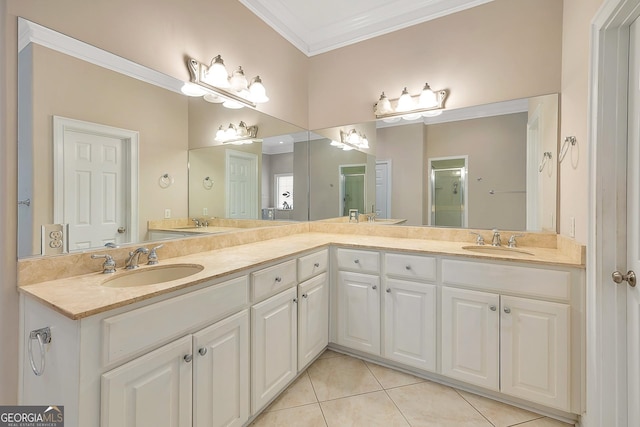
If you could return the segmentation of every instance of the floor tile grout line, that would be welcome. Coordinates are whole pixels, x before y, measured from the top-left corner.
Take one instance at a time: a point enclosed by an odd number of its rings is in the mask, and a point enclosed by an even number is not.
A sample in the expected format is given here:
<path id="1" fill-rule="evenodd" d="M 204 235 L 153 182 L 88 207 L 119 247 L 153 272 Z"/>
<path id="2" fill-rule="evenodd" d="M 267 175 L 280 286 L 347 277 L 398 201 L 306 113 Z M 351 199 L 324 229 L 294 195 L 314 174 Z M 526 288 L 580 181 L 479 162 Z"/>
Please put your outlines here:
<path id="1" fill-rule="evenodd" d="M 376 381 L 380 386 L 382 390 L 385 390 L 384 386 L 371 369 L 368 362 L 363 360 L 362 361 L 367 369 L 371 374 Z"/>
<path id="2" fill-rule="evenodd" d="M 311 376 L 308 371 L 310 367 L 310 366 L 305 369 L 305 374 L 307 375 L 316 399 L 316 403 L 318 406 L 322 414 L 325 425 L 326 426 L 328 427 L 328 423 L 327 419 L 316 391 Z M 316 359 L 320 361 L 320 358 Z"/>
<path id="3" fill-rule="evenodd" d="M 491 425 L 495 427 L 497 426 L 490 420 L 477 408 L 468 400 L 462 395 L 458 389 L 452 388 L 460 398 L 461 398 L 468 404 L 486 420 Z"/>
<path id="4" fill-rule="evenodd" d="M 508 427 L 514 427 L 523 425 L 527 423 L 545 418 L 547 418 L 546 416 L 540 415 L 540 416 L 531 420 L 525 421 L 518 423 L 509 425 Z"/>
<path id="5" fill-rule="evenodd" d="M 410 426 L 412 425 L 407 417 L 401 409 L 389 394 L 387 390 L 385 388 L 384 391 L 388 398 L 390 399 L 393 404 L 397 409 L 401 415 L 405 420 L 408 423 L 406 424 Z"/>

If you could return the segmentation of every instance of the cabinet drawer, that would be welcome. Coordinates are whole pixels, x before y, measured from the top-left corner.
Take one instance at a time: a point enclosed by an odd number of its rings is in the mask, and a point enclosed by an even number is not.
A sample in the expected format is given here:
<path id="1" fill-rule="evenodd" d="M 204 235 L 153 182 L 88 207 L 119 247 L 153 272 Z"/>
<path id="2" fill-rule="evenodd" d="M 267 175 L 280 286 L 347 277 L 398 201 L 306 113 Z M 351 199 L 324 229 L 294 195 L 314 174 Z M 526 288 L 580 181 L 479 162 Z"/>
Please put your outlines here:
<path id="1" fill-rule="evenodd" d="M 297 263 L 298 271 L 298 281 L 302 282 L 327 270 L 328 264 L 328 250 L 326 249 L 299 258 Z"/>
<path id="2" fill-rule="evenodd" d="M 290 260 L 258 271 L 251 274 L 252 280 L 252 301 L 255 303 L 266 297 L 296 284 L 296 260 Z"/>
<path id="3" fill-rule="evenodd" d="M 102 321 L 103 347 L 103 366 L 111 365 L 156 346 L 172 340 L 200 326 L 212 323 L 245 307 L 249 303 L 247 275 L 138 309 L 107 318 Z"/>
<path id="4" fill-rule="evenodd" d="M 436 263 L 436 259 L 432 257 L 403 254 L 385 254 L 385 262 L 386 274 L 390 276 L 395 276 L 403 278 L 416 279 L 422 280 L 435 281 L 437 273 Z"/>
<path id="5" fill-rule="evenodd" d="M 442 260 L 442 278 L 443 284 L 456 285 L 478 288 L 482 290 L 491 290 L 501 292 L 511 292 L 538 297 L 566 300 L 570 299 L 571 279 L 571 273 L 566 271 L 506 265 L 502 264 L 452 260 Z"/>
<path id="6" fill-rule="evenodd" d="M 338 247 L 336 254 L 338 269 L 343 270 L 348 270 L 366 273 L 379 273 L 379 252 L 339 248 Z"/>

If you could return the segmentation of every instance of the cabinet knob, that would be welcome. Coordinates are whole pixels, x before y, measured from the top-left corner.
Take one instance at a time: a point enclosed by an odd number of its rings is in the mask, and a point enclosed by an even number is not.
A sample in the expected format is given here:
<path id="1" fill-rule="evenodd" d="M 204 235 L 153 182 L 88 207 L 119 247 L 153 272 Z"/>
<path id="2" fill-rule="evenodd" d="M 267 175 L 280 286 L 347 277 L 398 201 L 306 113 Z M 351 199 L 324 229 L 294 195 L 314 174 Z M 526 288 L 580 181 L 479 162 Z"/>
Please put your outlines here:
<path id="1" fill-rule="evenodd" d="M 497 307 L 495 305 L 491 305 L 490 307 L 489 305 L 490 310 L 492 311 L 496 311 Z"/>
<path id="2" fill-rule="evenodd" d="M 188 363 L 192 361 L 193 359 L 193 355 L 189 354 L 185 355 L 183 359 L 184 359 L 184 361 Z"/>
<path id="3" fill-rule="evenodd" d="M 207 348 L 203 347 L 199 349 L 198 352 L 201 356 L 204 356 L 207 352 Z"/>
<path id="4" fill-rule="evenodd" d="M 298 299 L 297 298 L 293 298 L 292 302 L 293 300 L 293 303 L 297 303 L 298 301 Z"/>
<path id="5" fill-rule="evenodd" d="M 282 278 L 279 276 L 278 275 L 275 279 L 275 281 L 279 283 L 280 282 L 282 281 Z"/>
<path id="6" fill-rule="evenodd" d="M 315 264 L 314 262 L 314 267 L 318 268 L 319 266 L 320 268 L 320 265 L 317 261 Z"/>
<path id="7" fill-rule="evenodd" d="M 377 285 L 373 285 L 372 288 L 374 290 L 378 289 L 377 288 Z"/>
<path id="8" fill-rule="evenodd" d="M 386 291 L 387 293 L 391 293 L 391 288 L 387 288 Z"/>
<path id="9" fill-rule="evenodd" d="M 411 266 L 410 265 L 406 265 L 405 268 L 407 270 L 411 270 Z"/>
<path id="10" fill-rule="evenodd" d="M 355 259 L 354 262 L 355 264 L 359 264 L 360 260 L 359 262 L 359 259 Z"/>
<path id="11" fill-rule="evenodd" d="M 301 296 L 304 298 L 308 298 L 308 294 L 306 293 L 305 293 Z"/>
<path id="12" fill-rule="evenodd" d="M 504 310 L 504 312 L 508 314 L 511 313 L 511 309 L 509 307 L 505 307 Z"/>

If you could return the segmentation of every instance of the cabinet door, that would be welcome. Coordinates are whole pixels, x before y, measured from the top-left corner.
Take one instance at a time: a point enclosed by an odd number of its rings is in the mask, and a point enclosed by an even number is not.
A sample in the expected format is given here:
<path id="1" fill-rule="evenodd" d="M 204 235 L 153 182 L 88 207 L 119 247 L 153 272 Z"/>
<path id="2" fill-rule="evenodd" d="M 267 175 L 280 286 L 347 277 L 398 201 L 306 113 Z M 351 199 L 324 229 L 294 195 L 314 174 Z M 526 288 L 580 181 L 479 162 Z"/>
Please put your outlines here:
<path id="1" fill-rule="evenodd" d="M 249 319 L 248 309 L 221 321 L 193 335 L 194 373 L 194 394 L 193 399 L 194 427 L 242 426 L 247 420 L 249 416 Z"/>
<path id="2" fill-rule="evenodd" d="M 298 286 L 298 371 L 302 370 L 309 363 L 328 345 L 328 327 L 329 298 L 327 274 L 323 273 L 303 283 Z"/>
<path id="3" fill-rule="evenodd" d="M 498 310 L 500 300 L 499 295 L 489 293 L 446 287 L 442 287 L 442 374 L 460 380 L 495 390 L 499 390 L 499 326 L 500 318 Z"/>
<path id="4" fill-rule="evenodd" d="M 380 354 L 380 293 L 379 286 L 380 280 L 378 276 L 340 271 L 338 275 L 337 294 L 337 343 L 346 347 L 378 355 Z"/>
<path id="5" fill-rule="evenodd" d="M 385 335 L 384 356 L 389 359 L 422 369 L 432 371 L 436 370 L 436 285 L 387 279 L 384 299 L 385 315 L 384 319 Z"/>
<path id="6" fill-rule="evenodd" d="M 252 307 L 251 311 L 252 321 L 252 356 L 252 369 L 251 373 L 252 395 L 252 413 L 254 414 L 258 411 L 272 398 L 280 392 L 297 373 L 297 288 L 293 287 L 274 296 Z"/>
<path id="7" fill-rule="evenodd" d="M 564 410 L 569 410 L 569 347 L 570 343 L 569 326 L 569 306 L 564 304 L 512 297 L 502 296 L 501 323 L 501 392 Z"/>
<path id="8" fill-rule="evenodd" d="M 192 420 L 192 336 L 186 336 L 110 371 L 102 375 L 101 408 L 101 427 L 182 427 L 191 426 Z"/>

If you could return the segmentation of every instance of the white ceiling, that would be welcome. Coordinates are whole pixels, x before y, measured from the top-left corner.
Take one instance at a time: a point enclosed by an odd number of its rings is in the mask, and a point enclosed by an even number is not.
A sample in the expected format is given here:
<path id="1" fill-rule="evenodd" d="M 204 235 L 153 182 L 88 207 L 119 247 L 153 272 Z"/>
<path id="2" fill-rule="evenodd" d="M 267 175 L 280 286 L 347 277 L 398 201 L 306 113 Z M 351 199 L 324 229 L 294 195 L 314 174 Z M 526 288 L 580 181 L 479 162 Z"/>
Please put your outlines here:
<path id="1" fill-rule="evenodd" d="M 493 0 L 238 0 L 291 43 L 308 56 L 312 56 L 443 16 L 486 3 Z"/>

